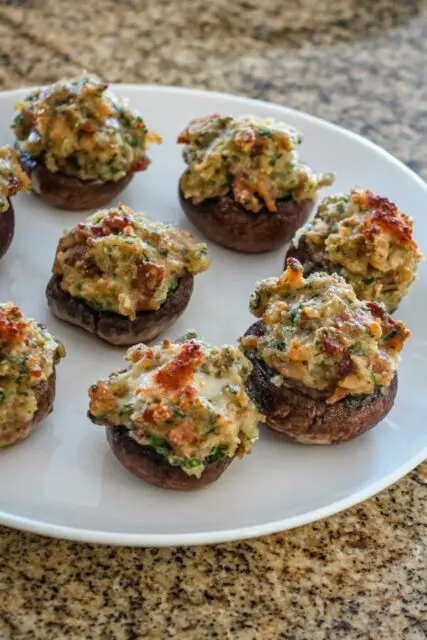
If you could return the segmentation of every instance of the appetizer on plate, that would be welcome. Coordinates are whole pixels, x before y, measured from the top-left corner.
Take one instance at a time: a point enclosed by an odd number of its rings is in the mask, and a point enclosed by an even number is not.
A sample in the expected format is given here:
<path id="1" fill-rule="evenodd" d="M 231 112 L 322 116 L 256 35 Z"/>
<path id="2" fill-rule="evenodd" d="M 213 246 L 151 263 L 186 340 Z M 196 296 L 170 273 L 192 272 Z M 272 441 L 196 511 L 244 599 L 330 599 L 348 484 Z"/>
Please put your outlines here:
<path id="1" fill-rule="evenodd" d="M 208 238 L 225 247 L 244 252 L 262 252 L 278 248 L 291 239 L 296 231 L 308 218 L 320 188 L 333 183 L 333 174 L 317 174 L 300 160 L 296 147 L 302 140 L 301 134 L 294 128 L 284 123 L 252 116 L 233 117 L 214 114 L 210 116 L 193 119 L 178 138 L 178 142 L 186 145 L 183 155 L 187 168 L 180 180 L 179 187 L 180 200 L 184 211 L 193 224 Z"/>
<path id="2" fill-rule="evenodd" d="M 121 204 L 117 207 L 99 211 L 63 235 L 58 244 L 53 269 L 53 274 L 46 291 L 49 306 L 55 315 L 96 335 L 109 343 L 117 345 L 129 345 L 152 340 L 176 320 L 184 311 L 192 295 L 194 275 L 205 271 L 209 265 L 206 244 L 197 242 L 191 234 L 173 225 L 153 221 Z"/>
<path id="3" fill-rule="evenodd" d="M 127 186 L 135 172 L 145 170 L 150 162 L 146 154 L 149 142 L 161 143 L 161 138 L 156 132 L 148 130 L 141 115 L 131 109 L 108 89 L 108 84 L 91 75 L 85 75 L 69 80 L 64 80 L 34 91 L 16 105 L 17 113 L 12 124 L 17 140 L 23 164 L 31 177 L 33 189 L 43 200 L 54 206 L 74 210 L 82 210 L 105 206 Z"/>
<path id="4" fill-rule="evenodd" d="M 359 298 L 383 303 L 390 314 L 394 311 L 416 277 L 417 264 L 423 257 L 412 235 L 414 221 L 385 198 L 375 195 L 369 190 L 354 190 L 348 195 L 335 195 L 326 197 L 320 205 L 313 220 L 301 228 L 287 253 L 287 257 L 296 257 L 302 262 L 306 276 L 316 271 L 324 271 L 341 275 L 351 284 Z"/>
<path id="5" fill-rule="evenodd" d="M 377 424 L 391 410 L 397 390 L 397 361 L 404 342 L 410 334 L 403 323 L 393 320 L 381 305 L 368 301 L 359 301 L 352 287 L 340 275 L 317 272 L 304 279 L 302 266 L 295 258 L 288 258 L 286 270 L 280 278 L 270 278 L 258 283 L 250 302 L 250 310 L 260 320 L 250 327 L 241 341 L 241 347 L 253 365 L 253 370 L 248 379 L 248 390 L 258 407 L 266 416 L 265 422 L 271 429 L 303 443 L 331 444 L 351 439 Z"/>
<path id="6" fill-rule="evenodd" d="M 190 333 L 176 342 L 165 341 L 150 348 L 141 344 L 130 349 L 127 354 L 128 368 L 111 375 L 108 380 L 101 380 L 90 388 L 89 418 L 95 423 L 106 427 L 108 441 L 114 454 L 127 470 L 152 484 L 167 488 L 181 490 L 197 489 L 215 481 L 236 457 L 241 457 L 250 452 L 252 444 L 258 437 L 258 421 L 262 418 L 247 395 L 244 384 L 252 367 L 240 350 L 232 346 L 213 347 L 198 339 L 196 334 Z"/>
<path id="7" fill-rule="evenodd" d="M 60 359 L 65 356 L 64 348 L 58 340 L 52 337 L 44 326 L 24 316 L 18 307 L 11 302 L 0 304 L 0 343 L 2 355 L 0 366 L 0 448 L 8 447 L 26 438 L 35 428 L 53 409 L 56 379 L 55 368 Z"/>
<path id="8" fill-rule="evenodd" d="M 17 192 L 27 190 L 29 186 L 29 179 L 23 170 L 19 162 L 17 152 L 11 147 L 7 145 L 0 147 L 0 258 L 4 256 L 11 244 L 14 233 L 14 211 L 11 199 Z"/>

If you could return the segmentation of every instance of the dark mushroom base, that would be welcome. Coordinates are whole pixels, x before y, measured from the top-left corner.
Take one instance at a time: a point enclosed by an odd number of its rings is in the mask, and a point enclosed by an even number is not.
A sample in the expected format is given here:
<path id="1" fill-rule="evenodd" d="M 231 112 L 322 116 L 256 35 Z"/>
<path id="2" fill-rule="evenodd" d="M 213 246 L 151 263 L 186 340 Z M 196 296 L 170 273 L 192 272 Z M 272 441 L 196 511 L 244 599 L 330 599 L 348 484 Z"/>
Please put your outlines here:
<path id="1" fill-rule="evenodd" d="M 371 395 L 348 396 L 333 404 L 326 404 L 327 394 L 309 389 L 290 380 L 286 380 L 279 388 L 271 382 L 273 372 L 265 363 L 258 359 L 254 351 L 248 350 L 245 354 L 254 366 L 247 382 L 248 392 L 259 409 L 266 417 L 265 422 L 271 430 L 305 444 L 334 444 L 352 439 L 373 427 L 385 417 L 392 408 L 397 391 L 398 383 L 397 372 L 387 388 L 379 388 Z M 260 321 L 249 328 L 245 335 L 263 335 L 263 326 Z"/>
<path id="2" fill-rule="evenodd" d="M 77 211 L 103 207 L 110 203 L 130 182 L 134 174 L 131 172 L 119 180 L 103 182 L 82 180 L 77 177 L 58 172 L 52 173 L 38 160 L 25 153 L 21 152 L 21 164 L 31 178 L 32 189 L 41 199 L 54 207 Z"/>
<path id="3" fill-rule="evenodd" d="M 310 247 L 303 234 L 298 240 L 298 245 L 291 244 L 286 254 L 284 264 L 284 270 L 286 267 L 287 259 L 291 257 L 297 259 L 302 265 L 304 269 L 304 276 L 306 277 L 315 272 L 325 271 L 326 267 L 315 260 Z"/>
<path id="4" fill-rule="evenodd" d="M 9 199 L 9 206 L 7 210 L 3 212 L 0 212 L 0 259 L 4 256 L 8 250 L 11 244 L 14 234 L 15 222 L 13 205 Z"/>
<path id="5" fill-rule="evenodd" d="M 106 426 L 107 439 L 115 456 L 126 470 L 153 485 L 174 490 L 187 491 L 201 488 L 216 481 L 234 459 L 226 456 L 220 460 L 207 464 L 200 478 L 187 475 L 182 469 L 171 465 L 151 447 L 139 445 L 129 434 L 128 430 L 124 427 L 110 427 Z"/>
<path id="6" fill-rule="evenodd" d="M 52 374 L 49 379 L 38 384 L 34 389 L 36 395 L 37 405 L 37 409 L 30 421 L 18 423 L 7 423 L 0 426 L 0 448 L 4 448 L 18 443 L 25 439 L 35 430 L 36 426 L 40 423 L 52 412 L 56 390 L 56 374 L 54 369 Z"/>
<path id="7" fill-rule="evenodd" d="M 191 199 L 186 199 L 179 188 L 179 196 L 181 205 L 186 215 L 195 227 L 209 239 L 218 244 L 232 250 L 249 253 L 256 253 L 270 251 L 280 248 L 290 240 L 298 229 L 306 222 L 314 205 L 312 200 L 303 200 L 298 202 L 290 198 L 277 201 L 277 211 L 272 213 L 264 207 L 259 213 L 252 213 L 239 204 L 229 195 L 210 199 L 198 204 L 194 204 Z"/>
<path id="8" fill-rule="evenodd" d="M 83 300 L 73 297 L 61 288 L 59 276 L 53 275 L 46 288 L 46 294 L 49 307 L 54 314 L 61 319 L 96 335 L 108 343 L 119 346 L 129 346 L 153 340 L 179 318 L 188 305 L 193 289 L 193 276 L 187 275 L 180 279 L 177 289 L 171 293 L 161 307 L 155 311 L 140 311 L 135 320 L 131 320 L 127 317 L 113 312 L 96 310 Z"/>

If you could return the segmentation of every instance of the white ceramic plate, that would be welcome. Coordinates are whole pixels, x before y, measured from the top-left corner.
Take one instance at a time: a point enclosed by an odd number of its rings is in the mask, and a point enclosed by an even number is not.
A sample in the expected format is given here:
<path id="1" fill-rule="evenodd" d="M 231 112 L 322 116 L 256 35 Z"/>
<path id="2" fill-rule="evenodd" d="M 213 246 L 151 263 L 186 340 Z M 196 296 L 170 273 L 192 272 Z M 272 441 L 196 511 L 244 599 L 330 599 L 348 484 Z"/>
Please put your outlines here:
<path id="1" fill-rule="evenodd" d="M 51 209 L 29 194 L 15 198 L 17 221 L 14 243 L 0 265 L 0 299 L 15 301 L 26 313 L 44 323 L 64 341 L 69 356 L 58 367 L 58 390 L 54 413 L 24 443 L 0 453 L 0 523 L 38 533 L 84 541 L 130 545 L 152 546 L 210 543 L 266 534 L 317 520 L 362 501 L 397 480 L 427 456 L 427 399 L 425 378 L 427 350 L 427 264 L 421 265 L 419 278 L 397 314 L 414 331 L 400 363 L 400 387 L 393 411 L 378 427 L 352 442 L 333 447 L 301 446 L 279 438 L 264 430 L 251 455 L 233 464 L 215 484 L 196 493 L 177 493 L 155 488 L 128 474 L 111 455 L 103 430 L 86 419 L 88 385 L 121 366 L 123 351 L 108 347 L 95 338 L 50 316 L 43 293 L 49 277 L 56 244 L 63 227 L 71 227 L 84 215 Z M 425 252 L 427 247 L 427 186 L 404 165 L 365 139 L 308 115 L 275 105 L 225 95 L 175 88 L 121 85 L 114 88 L 142 112 L 148 123 L 165 137 L 163 146 L 151 149 L 152 164 L 147 172 L 138 176 L 120 199 L 132 207 L 163 221 L 174 221 L 189 228 L 177 201 L 177 180 L 183 168 L 181 150 L 175 142 L 178 133 L 191 117 L 216 112 L 239 114 L 250 113 L 284 119 L 303 131 L 302 155 L 316 170 L 337 171 L 337 181 L 332 190 L 347 191 L 355 186 L 366 187 L 387 196 L 415 218 L 415 235 Z M 186 313 L 168 333 L 173 339 L 192 327 L 213 344 L 233 343 L 252 321 L 247 309 L 249 295 L 256 280 L 280 273 L 284 251 L 250 257 L 209 245 L 213 267 L 195 279 L 195 291 Z M 26 91 L 0 93 L 0 143 L 13 140 L 8 128 L 14 104 Z"/>

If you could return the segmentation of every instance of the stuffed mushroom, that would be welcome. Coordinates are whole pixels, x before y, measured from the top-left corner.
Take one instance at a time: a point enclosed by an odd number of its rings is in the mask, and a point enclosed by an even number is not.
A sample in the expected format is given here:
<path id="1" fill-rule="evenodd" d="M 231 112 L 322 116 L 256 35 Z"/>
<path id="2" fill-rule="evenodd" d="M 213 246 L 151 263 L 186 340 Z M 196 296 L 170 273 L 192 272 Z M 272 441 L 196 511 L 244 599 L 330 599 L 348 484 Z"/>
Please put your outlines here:
<path id="1" fill-rule="evenodd" d="M 317 174 L 300 160 L 296 147 L 303 140 L 301 135 L 295 128 L 269 118 L 265 119 L 252 116 L 233 117 L 214 114 L 207 117 L 193 119 L 178 138 L 178 142 L 186 145 L 183 155 L 187 168 L 180 180 L 179 187 L 180 200 L 184 211 L 190 220 L 206 237 L 227 248 L 250 253 L 267 251 L 279 248 L 292 238 L 296 231 L 307 219 L 311 211 L 319 189 L 333 182 L 333 174 Z"/>
<path id="2" fill-rule="evenodd" d="M 326 197 L 320 205 L 314 218 L 301 229 L 287 253 L 287 257 L 295 257 L 302 262 L 306 276 L 316 271 L 324 271 L 341 275 L 351 284 L 359 298 L 383 303 L 388 312 L 394 312 L 416 277 L 417 266 L 423 256 L 413 237 L 413 221 L 390 201 L 367 190 L 354 190 L 348 195 L 335 195 Z"/>
<path id="3" fill-rule="evenodd" d="M 0 448 L 8 447 L 25 439 L 52 410 L 55 397 L 55 385 L 56 381 L 55 368 L 59 361 L 65 354 L 62 344 L 50 334 L 44 326 L 24 316 L 18 307 L 11 302 L 0 304 L 0 343 L 2 355 L 1 363 L 0 396 Z"/>
<path id="4" fill-rule="evenodd" d="M 253 370 L 248 379 L 248 390 L 258 407 L 266 416 L 265 422 L 273 430 L 302 443 L 331 444 L 351 439 L 374 426 L 387 415 L 393 405 L 397 389 L 397 361 L 404 342 L 410 334 L 403 323 L 393 320 L 382 306 L 370 301 L 359 301 L 350 285 L 340 275 L 316 272 L 304 279 L 302 266 L 295 258 L 289 258 L 286 270 L 280 278 L 270 278 L 258 283 L 250 303 L 251 312 L 259 319 L 241 339 L 241 345 L 246 355 L 253 365 Z"/>
<path id="5" fill-rule="evenodd" d="M 161 142 L 160 136 L 147 128 L 141 115 L 131 109 L 108 89 L 108 84 L 91 75 L 84 75 L 68 81 L 64 80 L 34 91 L 16 105 L 17 113 L 12 124 L 23 165 L 31 176 L 33 191 L 51 205 L 65 209 L 82 210 L 105 206 L 127 186 L 135 172 L 145 170 L 150 162 L 146 155 L 148 144 Z"/>
<path id="6" fill-rule="evenodd" d="M 141 344 L 130 349 L 127 354 L 128 368 L 113 374 L 106 380 L 101 380 L 90 388 L 89 418 L 95 423 L 106 426 L 107 439 L 114 454 L 128 471 L 154 485 L 177 490 L 197 489 L 215 481 L 236 457 L 241 457 L 250 452 L 253 443 L 258 437 L 258 421 L 261 417 L 245 391 L 245 381 L 252 367 L 240 350 L 232 346 L 213 347 L 198 338 L 196 334 L 190 333 L 176 342 L 165 341 L 150 348 Z"/>
<path id="7" fill-rule="evenodd" d="M 17 192 L 27 190 L 29 186 L 29 179 L 20 165 L 17 152 L 11 147 L 7 145 L 0 147 L 0 258 L 3 257 L 9 248 L 13 238 L 15 225 L 14 216 L 14 211 L 11 199 Z"/>
<path id="8" fill-rule="evenodd" d="M 191 234 L 173 225 L 153 221 L 121 204 L 117 207 L 99 211 L 63 235 L 59 242 L 53 268 L 53 274 L 46 291 L 49 306 L 55 315 L 96 335 L 111 344 L 128 346 L 152 340 L 160 334 L 183 313 L 191 297 L 194 275 L 205 271 L 209 265 L 206 244 L 197 242 Z"/>

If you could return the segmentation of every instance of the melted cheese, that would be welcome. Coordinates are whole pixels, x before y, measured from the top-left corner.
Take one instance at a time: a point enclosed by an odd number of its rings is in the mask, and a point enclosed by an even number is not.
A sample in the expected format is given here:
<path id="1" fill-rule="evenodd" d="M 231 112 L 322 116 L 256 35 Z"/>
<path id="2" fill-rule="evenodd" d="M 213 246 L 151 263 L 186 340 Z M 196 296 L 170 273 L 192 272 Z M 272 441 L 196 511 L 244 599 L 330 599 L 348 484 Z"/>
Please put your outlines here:
<path id="1" fill-rule="evenodd" d="M 283 383 L 284 378 L 295 380 L 310 388 L 328 392 L 330 402 L 334 402 L 349 394 L 372 394 L 377 386 L 389 386 L 395 372 L 399 353 L 405 341 L 410 334 L 403 323 L 393 320 L 382 307 L 371 302 L 359 301 L 350 284 L 336 274 L 315 273 L 304 280 L 302 267 L 297 260 L 289 258 L 286 272 L 279 278 L 270 278 L 258 283 L 251 300 L 251 312 L 261 319 L 265 329 L 264 335 L 243 337 L 240 342 L 244 349 L 255 349 L 258 356 L 268 364 L 275 373 L 275 384 Z"/>
<path id="2" fill-rule="evenodd" d="M 166 342 L 154 347 L 139 345 L 129 350 L 127 358 L 132 364 L 126 371 L 110 376 L 109 380 L 99 382 L 90 389 L 90 413 L 98 422 L 127 427 L 131 435 L 139 444 L 152 447 L 167 458 L 170 464 L 180 466 L 186 473 L 200 476 L 208 462 L 223 456 L 242 455 L 250 451 L 252 443 L 258 436 L 257 422 L 261 417 L 246 393 L 245 382 L 251 368 L 250 364 L 239 350 L 230 346 L 219 348 L 211 347 L 193 337 L 181 344 Z"/>

